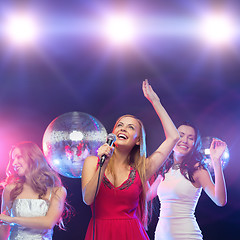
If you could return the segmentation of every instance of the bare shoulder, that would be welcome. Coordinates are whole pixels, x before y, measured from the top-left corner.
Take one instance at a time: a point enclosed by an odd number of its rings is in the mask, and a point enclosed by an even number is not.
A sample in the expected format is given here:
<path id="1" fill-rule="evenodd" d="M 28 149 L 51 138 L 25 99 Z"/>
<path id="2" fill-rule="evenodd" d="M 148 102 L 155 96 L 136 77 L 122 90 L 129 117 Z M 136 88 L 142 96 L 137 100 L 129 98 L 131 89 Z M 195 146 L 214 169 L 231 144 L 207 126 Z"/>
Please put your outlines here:
<path id="1" fill-rule="evenodd" d="M 96 156 L 89 156 L 85 159 L 84 163 L 89 164 L 96 164 L 98 161 L 98 157 Z"/>
<path id="2" fill-rule="evenodd" d="M 207 179 L 210 178 L 210 175 L 207 169 L 203 168 L 198 165 L 195 165 L 196 168 L 197 166 L 197 170 L 194 172 L 193 177 L 196 183 L 199 183 L 197 184 L 202 185 L 201 183 L 203 179 Z"/>
<path id="3" fill-rule="evenodd" d="M 84 161 L 84 166 L 82 167 L 87 168 L 89 169 L 90 168 L 96 168 L 97 164 L 98 164 L 99 158 L 95 156 L 88 156 Z"/>
<path id="4" fill-rule="evenodd" d="M 11 184 L 7 184 L 3 191 L 3 194 L 10 194 L 11 191 L 15 188 L 16 184 L 14 183 L 9 183 Z"/>
<path id="5" fill-rule="evenodd" d="M 10 213 L 9 214 L 7 210 L 7 212 L 5 212 L 8 208 L 9 210 L 11 207 L 12 202 L 10 196 L 11 191 L 14 189 L 15 185 L 16 184 L 8 184 L 4 189 L 2 195 L 2 199 L 1 212 L 4 212 L 6 213 L 5 214 L 9 215 Z"/>
<path id="6" fill-rule="evenodd" d="M 65 187 L 63 186 L 59 186 L 61 187 L 54 187 L 53 191 L 55 195 L 56 194 L 58 197 L 62 198 L 66 198 L 67 194 L 67 191 Z"/>

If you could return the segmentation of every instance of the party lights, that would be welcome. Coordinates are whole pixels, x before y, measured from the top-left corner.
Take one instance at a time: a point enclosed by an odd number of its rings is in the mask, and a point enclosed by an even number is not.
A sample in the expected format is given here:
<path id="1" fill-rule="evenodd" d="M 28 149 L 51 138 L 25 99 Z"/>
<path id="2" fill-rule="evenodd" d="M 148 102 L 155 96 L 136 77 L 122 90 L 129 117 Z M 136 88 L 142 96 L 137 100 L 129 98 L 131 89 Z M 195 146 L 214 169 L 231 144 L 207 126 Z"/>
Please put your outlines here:
<path id="1" fill-rule="evenodd" d="M 213 176 L 214 174 L 214 170 L 212 162 L 210 155 L 210 148 L 212 141 L 214 138 L 209 136 L 207 137 L 203 137 L 202 140 L 202 144 L 201 153 L 203 154 L 205 163 L 209 171 Z M 229 151 L 227 146 L 221 158 L 221 163 L 223 170 L 226 167 L 229 161 L 230 156 Z M 219 139 L 217 138 L 215 136 L 215 139 Z"/>
<path id="2" fill-rule="evenodd" d="M 7 18 L 5 28 L 5 33 L 8 38 L 9 38 L 10 42 L 15 42 L 13 43 L 21 45 L 23 44 L 27 44 L 33 42 L 36 38 L 38 33 L 39 25 L 38 27 L 35 20 L 32 16 L 25 14 L 14 14 Z"/>
<path id="3" fill-rule="evenodd" d="M 108 16 L 104 25 L 104 31 L 105 35 L 112 43 L 117 44 L 124 44 L 129 43 L 134 39 L 135 33 L 135 29 L 133 19 L 125 15 L 111 15 L 113 16 Z"/>
<path id="4" fill-rule="evenodd" d="M 118 12 L 108 9 L 100 16 L 85 16 L 81 18 L 77 16 L 65 19 L 63 15 L 60 19 L 45 18 L 40 25 L 41 19 L 40 14 L 28 12 L 13 12 L 7 17 L 3 27 L 6 37 L 10 40 L 7 42 L 21 45 L 35 42 L 42 34 L 43 39 L 52 38 L 55 33 L 65 37 L 70 36 L 76 39 L 82 35 L 87 39 L 91 38 L 97 42 L 103 39 L 108 44 L 119 46 L 130 44 L 135 45 L 143 42 L 142 39 L 148 39 L 149 43 L 156 40 L 167 38 L 177 39 L 180 37 L 187 40 L 190 39 L 194 40 L 202 39 L 208 44 L 217 46 L 228 43 L 237 36 L 237 27 L 233 17 L 223 13 L 219 14 L 212 12 L 200 17 L 192 17 L 173 15 L 162 15 L 154 16 L 143 14 L 141 16 L 134 13 Z M 38 21 L 35 20 L 38 15 Z"/>
<path id="5" fill-rule="evenodd" d="M 201 38 L 205 40 L 208 43 L 214 45 L 220 45 L 229 43 L 233 39 L 236 32 L 236 28 L 232 19 L 226 15 L 221 14 L 215 15 L 216 14 L 212 14 L 203 18 L 203 19 L 200 25 L 201 25 L 199 33 Z"/>

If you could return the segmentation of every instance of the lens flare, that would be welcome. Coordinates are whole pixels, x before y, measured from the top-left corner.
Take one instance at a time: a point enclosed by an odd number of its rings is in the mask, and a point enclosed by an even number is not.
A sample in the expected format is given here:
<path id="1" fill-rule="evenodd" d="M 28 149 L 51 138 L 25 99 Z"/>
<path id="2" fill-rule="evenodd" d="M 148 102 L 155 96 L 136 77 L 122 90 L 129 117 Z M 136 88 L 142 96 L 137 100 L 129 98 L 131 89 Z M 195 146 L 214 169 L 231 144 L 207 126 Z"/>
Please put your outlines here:
<path id="1" fill-rule="evenodd" d="M 9 17 L 6 23 L 5 30 L 6 35 L 10 40 L 12 42 L 19 44 L 31 43 L 32 42 L 36 39 L 37 35 L 37 30 L 38 28 L 36 22 L 33 17 L 29 15 L 25 15 L 21 14 L 22 15 L 13 15 Z"/>

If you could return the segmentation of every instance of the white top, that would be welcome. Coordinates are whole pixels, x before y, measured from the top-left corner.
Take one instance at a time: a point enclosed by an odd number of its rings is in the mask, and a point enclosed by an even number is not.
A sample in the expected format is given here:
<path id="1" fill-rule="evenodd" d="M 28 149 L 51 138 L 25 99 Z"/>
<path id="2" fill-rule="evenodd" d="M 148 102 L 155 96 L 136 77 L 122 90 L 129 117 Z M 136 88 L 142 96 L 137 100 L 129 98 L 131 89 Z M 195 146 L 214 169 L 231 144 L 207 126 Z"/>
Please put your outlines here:
<path id="1" fill-rule="evenodd" d="M 11 216 L 14 217 L 14 216 L 21 217 L 34 217 L 45 216 L 47 213 L 49 206 L 49 202 L 48 200 L 38 199 L 15 199 L 11 210 Z M 23 227 L 19 225 L 15 224 L 13 224 L 12 226 L 11 224 L 11 229 L 10 233 L 9 240 L 52 240 L 52 238 L 53 230 L 51 229 L 42 230 L 30 228 Z"/>
<path id="2" fill-rule="evenodd" d="M 202 235 L 194 215 L 196 206 L 199 198 L 201 194 L 202 188 L 198 188 L 194 187 L 192 183 L 188 180 L 181 174 L 180 169 L 175 170 L 171 168 L 165 175 L 165 179 L 161 181 L 158 187 L 157 192 L 161 204 L 160 211 L 160 215 L 158 223 L 156 228 L 155 235 L 155 240 L 202 240 Z"/>

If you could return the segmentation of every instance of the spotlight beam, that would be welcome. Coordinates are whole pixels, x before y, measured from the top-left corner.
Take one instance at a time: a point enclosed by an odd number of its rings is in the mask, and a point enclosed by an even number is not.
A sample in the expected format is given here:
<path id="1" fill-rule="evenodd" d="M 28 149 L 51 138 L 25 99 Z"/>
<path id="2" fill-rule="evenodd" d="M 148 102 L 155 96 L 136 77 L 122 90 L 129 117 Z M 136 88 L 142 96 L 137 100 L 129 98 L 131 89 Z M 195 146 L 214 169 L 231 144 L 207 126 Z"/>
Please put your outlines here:
<path id="1" fill-rule="evenodd" d="M 25 14 L 14 14 L 10 16 L 9 16 L 6 22 L 5 27 L 5 34 L 9 39 L 12 42 L 18 45 L 27 44 L 33 42 L 36 38 L 37 34 L 37 30 L 38 28 L 36 22 L 32 16 Z"/>

